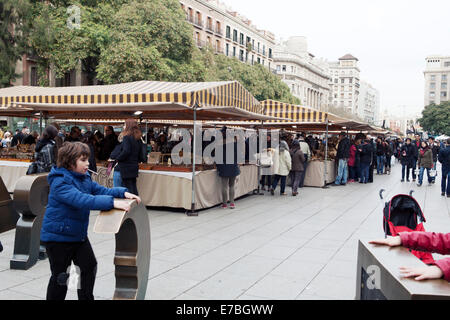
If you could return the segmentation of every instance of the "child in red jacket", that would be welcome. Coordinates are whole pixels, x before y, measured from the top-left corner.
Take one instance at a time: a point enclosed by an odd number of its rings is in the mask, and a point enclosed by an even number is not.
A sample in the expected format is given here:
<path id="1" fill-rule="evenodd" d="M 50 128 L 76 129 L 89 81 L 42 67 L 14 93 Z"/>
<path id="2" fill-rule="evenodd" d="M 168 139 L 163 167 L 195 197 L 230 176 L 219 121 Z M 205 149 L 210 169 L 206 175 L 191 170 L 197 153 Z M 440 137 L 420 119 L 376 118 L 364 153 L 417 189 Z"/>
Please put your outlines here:
<path id="1" fill-rule="evenodd" d="M 403 245 L 404 247 L 416 250 L 442 254 L 450 254 L 450 233 L 445 234 L 430 232 L 404 232 L 395 237 L 390 237 L 386 239 L 370 241 L 371 244 L 387 245 L 393 247 Z M 404 277 L 415 277 L 415 280 L 438 279 L 443 277 L 446 280 L 450 282 L 450 258 L 445 258 L 435 262 L 435 265 L 418 268 L 401 267 L 400 271 Z"/>

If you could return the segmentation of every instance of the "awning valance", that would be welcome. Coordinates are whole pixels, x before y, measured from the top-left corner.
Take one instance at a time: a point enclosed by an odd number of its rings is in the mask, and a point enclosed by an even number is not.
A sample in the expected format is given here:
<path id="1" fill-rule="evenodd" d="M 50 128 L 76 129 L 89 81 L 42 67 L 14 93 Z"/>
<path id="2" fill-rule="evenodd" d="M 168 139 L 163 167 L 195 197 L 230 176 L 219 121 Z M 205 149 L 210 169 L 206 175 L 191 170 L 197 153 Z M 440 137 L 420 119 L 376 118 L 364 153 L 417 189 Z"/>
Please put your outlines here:
<path id="1" fill-rule="evenodd" d="M 198 111 L 198 119 L 210 120 L 253 119 L 270 119 L 263 112 L 263 107 L 238 81 L 185 83 L 145 81 L 108 85 L 66 87 L 43 87 L 21 86 L 0 89 L 0 114 L 24 116 L 42 111 L 47 116 L 54 116 L 60 118 L 82 118 L 86 119 L 98 117 L 99 112 L 104 117 L 115 119 L 129 117 L 137 111 L 142 111 L 142 116 L 161 119 L 191 119 L 194 108 Z"/>

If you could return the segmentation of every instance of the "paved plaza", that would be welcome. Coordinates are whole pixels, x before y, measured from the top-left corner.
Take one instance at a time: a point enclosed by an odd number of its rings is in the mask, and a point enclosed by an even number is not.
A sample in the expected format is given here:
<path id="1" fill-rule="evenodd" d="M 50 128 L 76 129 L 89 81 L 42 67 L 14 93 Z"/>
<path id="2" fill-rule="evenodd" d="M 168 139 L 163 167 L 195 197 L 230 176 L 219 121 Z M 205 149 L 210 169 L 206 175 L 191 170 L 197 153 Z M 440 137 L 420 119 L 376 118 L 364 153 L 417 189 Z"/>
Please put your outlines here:
<path id="1" fill-rule="evenodd" d="M 418 187 L 413 183 L 400 183 L 401 166 L 397 163 L 393 166 L 391 175 L 374 176 L 374 184 L 352 183 L 342 187 L 316 188 L 303 188 L 297 197 L 279 195 L 279 191 L 272 197 L 268 192 L 263 196 L 253 195 L 238 199 L 235 210 L 216 208 L 201 211 L 198 217 L 189 217 L 180 212 L 148 210 L 151 227 L 151 260 L 146 299 L 185 299 L 190 300 L 213 299 L 300 299 L 355 299 L 357 248 L 358 239 L 366 240 L 383 237 L 382 218 L 382 203 L 377 194 L 381 188 L 386 189 L 385 199 L 390 199 L 394 195 L 415 190 L 414 196 L 422 207 L 426 219 L 425 230 L 446 233 L 450 230 L 450 199 L 440 195 L 440 171 L 435 185 Z M 0 238 L 5 248 L 0 255 L 0 299 L 45 299 L 50 272 L 48 260 L 40 261 L 28 271 L 9 270 L 9 261 L 12 256 L 15 230 L 0 234 Z M 113 258 L 114 252 L 114 236 L 93 234 L 92 229 L 98 212 L 92 212 L 89 230 L 89 236 L 98 261 L 98 270 L 94 293 L 96 299 L 111 299 L 115 284 Z M 75 287 L 68 291 L 67 299 L 77 299 Z"/>

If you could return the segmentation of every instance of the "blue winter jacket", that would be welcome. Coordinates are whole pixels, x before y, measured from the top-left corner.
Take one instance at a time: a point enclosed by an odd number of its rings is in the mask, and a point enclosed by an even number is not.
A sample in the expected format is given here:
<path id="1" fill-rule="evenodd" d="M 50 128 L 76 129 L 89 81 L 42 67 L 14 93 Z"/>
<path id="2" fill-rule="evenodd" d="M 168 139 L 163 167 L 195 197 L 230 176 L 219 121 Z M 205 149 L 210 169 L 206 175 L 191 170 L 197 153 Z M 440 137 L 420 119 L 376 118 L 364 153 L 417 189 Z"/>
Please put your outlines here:
<path id="1" fill-rule="evenodd" d="M 450 146 L 446 146 L 446 148 L 441 148 L 441 149 L 438 156 L 439 161 L 442 163 L 442 170 L 445 172 L 449 172 L 450 170 Z"/>
<path id="2" fill-rule="evenodd" d="M 113 202 L 114 198 L 124 198 L 124 194 L 128 190 L 125 188 L 116 188 L 108 189 L 92 181 L 88 173 L 84 175 L 62 168 L 53 167 L 48 176 L 48 181 L 50 188 L 50 192 L 48 198 L 48 203 L 44 217 L 41 232 L 41 241 L 46 242 L 81 242 L 86 240 L 88 227 L 90 210 L 110 210 L 114 207 Z"/>

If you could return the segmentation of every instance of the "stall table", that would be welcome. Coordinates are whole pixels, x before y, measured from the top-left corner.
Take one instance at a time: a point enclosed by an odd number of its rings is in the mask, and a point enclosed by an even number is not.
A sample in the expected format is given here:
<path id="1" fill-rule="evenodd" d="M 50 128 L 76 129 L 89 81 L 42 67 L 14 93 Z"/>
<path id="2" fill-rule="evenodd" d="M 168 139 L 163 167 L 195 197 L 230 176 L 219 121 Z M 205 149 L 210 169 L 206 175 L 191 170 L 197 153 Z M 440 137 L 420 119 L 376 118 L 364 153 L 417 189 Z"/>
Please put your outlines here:
<path id="1" fill-rule="evenodd" d="M 323 160 L 313 160 L 308 163 L 304 182 L 304 186 L 309 187 L 325 187 L 324 176 L 325 164 L 327 168 L 326 182 L 327 184 L 331 183 L 335 181 L 336 174 L 335 161 L 333 160 L 327 160 L 326 162 Z"/>
<path id="2" fill-rule="evenodd" d="M 0 160 L 0 174 L 9 193 L 13 193 L 15 188 L 16 182 L 23 176 L 25 176 L 29 166 L 31 162 L 21 161 L 14 161 Z"/>
<path id="3" fill-rule="evenodd" d="M 140 169 L 137 181 L 137 186 L 142 203 L 147 206 L 191 209 L 192 193 L 192 172 L 187 172 L 144 170 Z M 216 169 L 210 169 L 212 170 L 196 171 L 195 186 L 196 197 L 195 198 L 195 209 L 198 210 L 212 207 L 222 203 L 221 184 L 221 178 L 219 177 Z M 244 165 L 240 167 L 241 174 L 237 178 L 235 186 L 235 198 L 240 197 L 258 188 L 258 171 L 256 165 Z M 112 182 L 106 175 L 106 168 L 102 167 L 98 167 L 99 175 L 93 177 L 96 181 L 105 186 L 112 187 Z"/>

